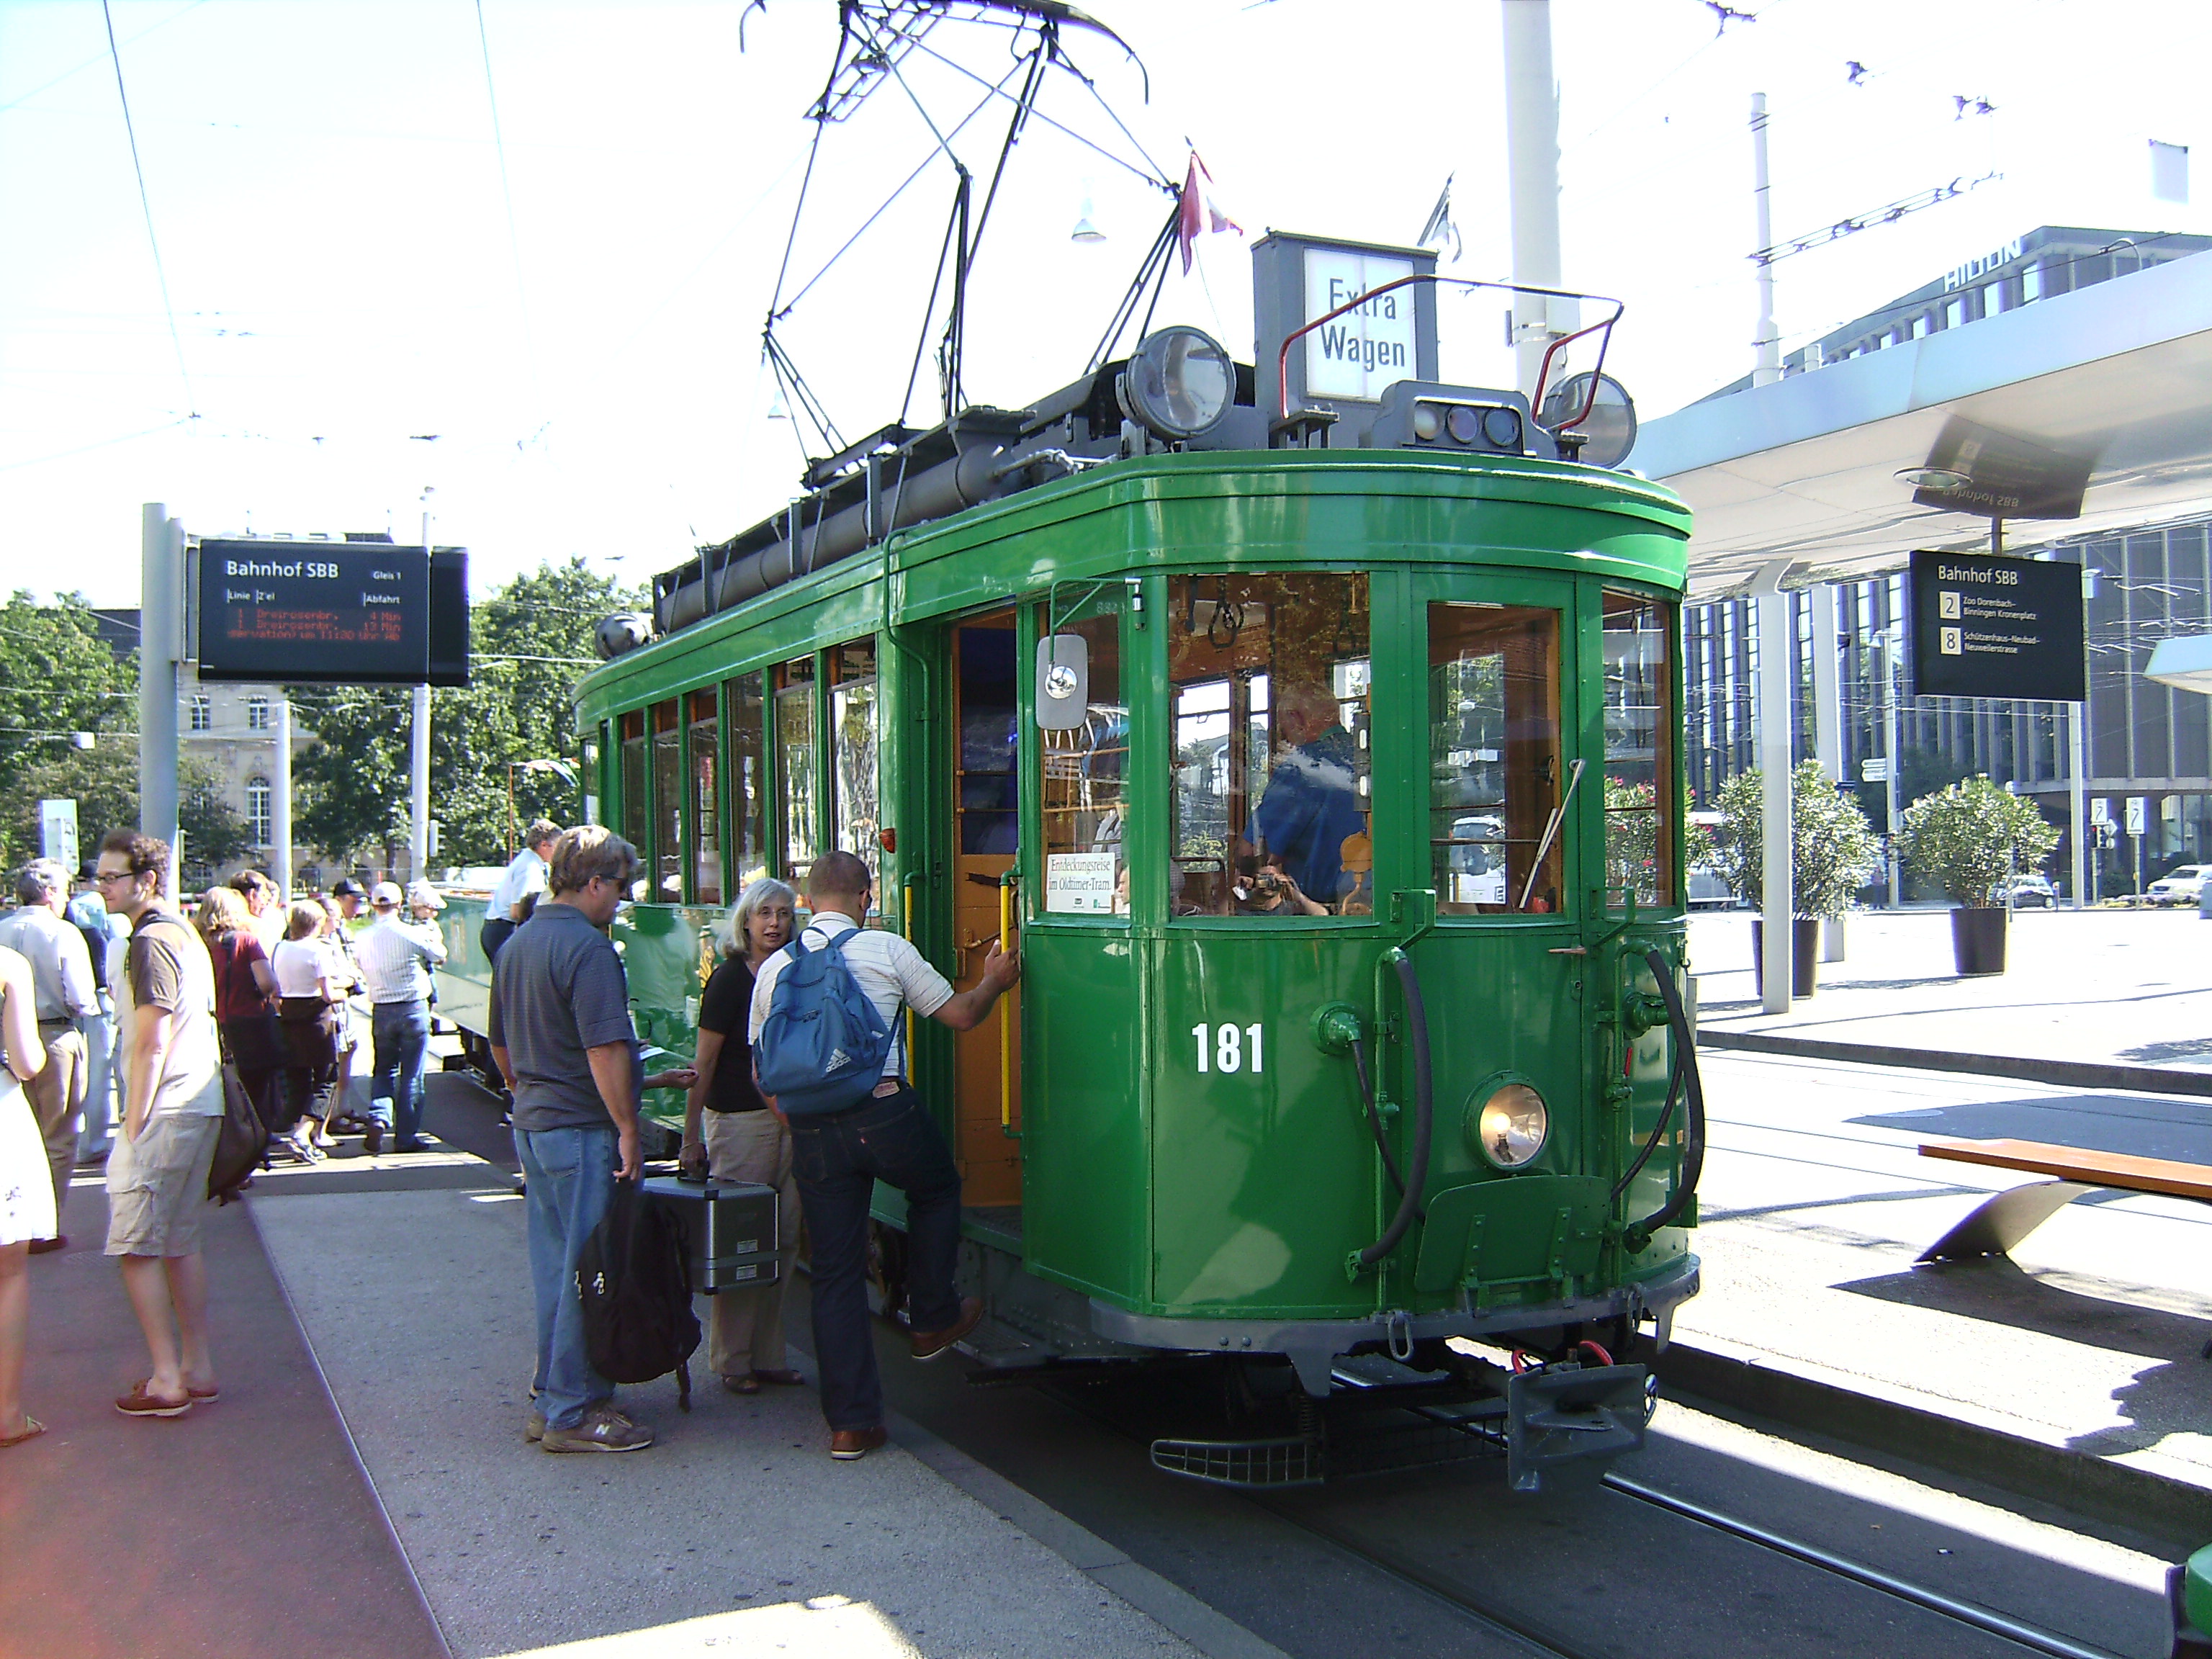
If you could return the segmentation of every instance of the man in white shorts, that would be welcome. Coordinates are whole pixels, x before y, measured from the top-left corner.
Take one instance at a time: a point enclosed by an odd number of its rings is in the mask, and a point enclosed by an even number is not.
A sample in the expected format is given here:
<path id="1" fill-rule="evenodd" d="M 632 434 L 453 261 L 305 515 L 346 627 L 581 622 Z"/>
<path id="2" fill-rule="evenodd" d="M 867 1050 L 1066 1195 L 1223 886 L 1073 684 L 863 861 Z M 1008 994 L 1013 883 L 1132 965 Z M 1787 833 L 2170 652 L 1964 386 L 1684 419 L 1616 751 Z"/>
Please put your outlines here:
<path id="1" fill-rule="evenodd" d="M 211 965 L 204 945 L 165 897 L 171 850 L 167 843 L 134 830 L 117 830 L 103 837 L 95 876 L 107 906 L 133 923 L 116 993 L 119 1027 L 118 1060 L 125 1080 L 125 1119 L 106 1170 L 111 1215 L 106 1255 L 120 1257 L 125 1286 L 149 1348 L 152 1372 L 114 1403 L 127 1416 L 174 1417 L 219 1397 L 206 1332 L 207 1286 L 198 1230 L 224 1105 Z"/>

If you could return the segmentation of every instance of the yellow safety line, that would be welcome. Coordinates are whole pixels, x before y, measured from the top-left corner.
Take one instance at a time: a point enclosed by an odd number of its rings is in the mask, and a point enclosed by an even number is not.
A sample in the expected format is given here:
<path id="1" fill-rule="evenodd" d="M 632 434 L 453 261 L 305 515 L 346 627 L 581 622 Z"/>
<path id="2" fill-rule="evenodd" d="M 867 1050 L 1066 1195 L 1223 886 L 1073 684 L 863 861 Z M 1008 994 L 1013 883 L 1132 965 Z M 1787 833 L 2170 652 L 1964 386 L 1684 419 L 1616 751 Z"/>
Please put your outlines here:
<path id="1" fill-rule="evenodd" d="M 1012 1026 L 1005 1006 L 999 1010 L 1001 1083 L 1001 1133 L 1012 1135 Z M 1001 881 L 1000 923 L 998 943 L 1001 951 L 1011 951 L 1013 892 L 1012 872 Z"/>

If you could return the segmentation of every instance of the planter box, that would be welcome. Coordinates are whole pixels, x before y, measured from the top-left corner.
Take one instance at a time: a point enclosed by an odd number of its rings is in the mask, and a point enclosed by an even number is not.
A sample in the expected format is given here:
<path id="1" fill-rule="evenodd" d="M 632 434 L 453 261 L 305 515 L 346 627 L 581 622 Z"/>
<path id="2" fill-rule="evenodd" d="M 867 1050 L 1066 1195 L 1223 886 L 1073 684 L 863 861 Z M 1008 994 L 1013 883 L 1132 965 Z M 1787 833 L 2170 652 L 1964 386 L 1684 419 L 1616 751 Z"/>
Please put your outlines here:
<path id="1" fill-rule="evenodd" d="M 1792 998 L 1809 998 L 1815 994 L 1822 923 L 1818 918 L 1793 918 L 1792 927 Z M 1755 918 L 1752 923 L 1753 969 L 1755 982 L 1763 987 L 1763 921 Z"/>
<path id="2" fill-rule="evenodd" d="M 1960 908 L 1949 912 L 1956 972 L 1962 976 L 2002 975 L 2006 969 L 2008 911 L 2001 908 Z"/>

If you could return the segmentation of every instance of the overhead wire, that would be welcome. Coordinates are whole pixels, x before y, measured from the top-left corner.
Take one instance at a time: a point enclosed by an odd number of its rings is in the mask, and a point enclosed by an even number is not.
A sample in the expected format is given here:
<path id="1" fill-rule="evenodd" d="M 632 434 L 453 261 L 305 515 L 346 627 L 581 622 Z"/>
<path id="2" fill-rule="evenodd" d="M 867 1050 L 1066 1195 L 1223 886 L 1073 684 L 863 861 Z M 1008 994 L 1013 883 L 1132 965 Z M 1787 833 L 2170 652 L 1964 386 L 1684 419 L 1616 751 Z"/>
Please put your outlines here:
<path id="1" fill-rule="evenodd" d="M 483 0 L 474 0 L 489 113 L 500 177 L 524 343 L 533 385 L 538 381 L 539 370 L 518 234 L 511 184 L 496 96 Z"/>
<path id="2" fill-rule="evenodd" d="M 88 58 L 34 88 L 0 104 L 0 114 L 10 111 L 106 59 L 108 53 Z M 179 9 L 130 37 L 134 44 L 167 27 L 204 3 L 208 0 L 188 0 Z"/>
<path id="3" fill-rule="evenodd" d="M 185 359 L 159 244 L 115 35 L 110 0 L 101 0 L 102 13 L 137 182 L 164 311 L 179 374 L 186 391 L 187 420 L 198 418 L 196 398 Z"/>
<path id="4" fill-rule="evenodd" d="M 1163 190 L 1173 190 L 1173 182 L 1156 172 L 1149 173 L 1126 158 L 1108 150 L 1091 139 L 1047 115 L 1038 112 L 1036 118 L 1115 165 Z M 981 75 L 935 51 L 924 41 L 917 41 L 913 48 L 981 85 L 990 85 Z M 993 90 L 1000 96 L 1010 96 L 1003 91 L 1003 82 Z"/>

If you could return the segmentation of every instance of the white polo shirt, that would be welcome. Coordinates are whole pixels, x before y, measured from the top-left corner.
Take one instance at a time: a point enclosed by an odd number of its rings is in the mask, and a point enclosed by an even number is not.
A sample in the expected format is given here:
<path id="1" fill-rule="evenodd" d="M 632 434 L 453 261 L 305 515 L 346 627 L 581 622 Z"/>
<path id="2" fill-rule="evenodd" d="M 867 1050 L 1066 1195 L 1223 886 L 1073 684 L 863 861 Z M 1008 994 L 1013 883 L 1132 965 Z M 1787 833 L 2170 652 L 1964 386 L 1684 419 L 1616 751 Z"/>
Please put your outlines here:
<path id="1" fill-rule="evenodd" d="M 841 950 L 854 979 L 895 1037 L 883 1066 L 884 1077 L 902 1076 L 904 1055 L 899 1017 L 902 1004 L 924 1018 L 932 1016 L 956 994 L 951 984 L 905 939 L 884 930 L 863 928 L 842 941 Z M 772 1005 L 774 987 L 791 957 L 779 950 L 757 969 L 750 1009 L 748 1042 L 756 1045 Z M 858 925 L 850 917 L 835 911 L 817 913 L 799 936 L 809 950 L 817 951 Z"/>
<path id="2" fill-rule="evenodd" d="M 512 908 L 531 893 L 543 893 L 548 887 L 548 864 L 535 850 L 526 847 L 509 864 L 492 889 L 487 902 L 486 919 L 510 920 Z"/>

